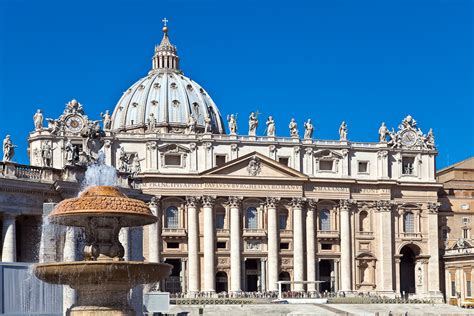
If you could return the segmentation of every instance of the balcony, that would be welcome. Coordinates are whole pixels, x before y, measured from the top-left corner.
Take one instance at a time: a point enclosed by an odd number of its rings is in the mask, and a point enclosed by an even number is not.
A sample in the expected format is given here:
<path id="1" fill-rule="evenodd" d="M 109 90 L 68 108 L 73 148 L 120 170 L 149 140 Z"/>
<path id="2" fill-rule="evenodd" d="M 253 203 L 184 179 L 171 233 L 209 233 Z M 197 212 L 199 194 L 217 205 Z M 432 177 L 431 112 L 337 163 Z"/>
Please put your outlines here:
<path id="1" fill-rule="evenodd" d="M 280 236 L 283 237 L 292 237 L 293 233 L 293 231 L 292 230 L 282 229 L 280 231 Z"/>
<path id="2" fill-rule="evenodd" d="M 162 231 L 162 236 L 165 237 L 186 237 L 186 230 L 183 228 L 163 228 Z"/>
<path id="3" fill-rule="evenodd" d="M 374 234 L 373 232 L 363 231 L 359 231 L 357 232 L 356 233 L 356 237 L 360 239 L 372 239 L 374 238 Z"/>
<path id="4" fill-rule="evenodd" d="M 266 235 L 266 231 L 263 229 L 257 229 L 245 228 L 243 231 L 243 237 L 265 237 Z"/>
<path id="5" fill-rule="evenodd" d="M 318 230 L 317 233 L 316 237 L 319 239 L 339 239 L 339 231 L 331 230 Z"/>
<path id="6" fill-rule="evenodd" d="M 421 240 L 422 238 L 422 234 L 419 232 L 404 232 L 399 234 L 399 237 L 404 240 Z"/>
<path id="7" fill-rule="evenodd" d="M 223 236 L 228 236 L 230 231 L 229 229 L 216 229 L 216 234 L 218 237 Z"/>

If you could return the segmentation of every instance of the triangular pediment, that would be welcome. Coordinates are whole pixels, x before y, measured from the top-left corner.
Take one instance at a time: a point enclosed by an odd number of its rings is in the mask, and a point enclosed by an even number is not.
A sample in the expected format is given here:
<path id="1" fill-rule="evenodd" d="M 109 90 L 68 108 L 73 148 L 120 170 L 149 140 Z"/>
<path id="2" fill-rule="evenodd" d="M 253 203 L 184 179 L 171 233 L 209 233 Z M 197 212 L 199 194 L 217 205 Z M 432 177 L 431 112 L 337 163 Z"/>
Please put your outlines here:
<path id="1" fill-rule="evenodd" d="M 166 144 L 158 147 L 158 151 L 162 152 L 173 153 L 186 153 L 190 152 L 190 149 L 181 145 L 175 144 Z"/>
<path id="2" fill-rule="evenodd" d="M 260 178 L 269 178 L 294 179 L 303 180 L 307 179 L 307 176 L 298 171 L 293 169 L 257 152 L 253 152 L 228 162 L 223 165 L 210 169 L 202 173 L 203 176 L 222 176 L 237 177 Z"/>

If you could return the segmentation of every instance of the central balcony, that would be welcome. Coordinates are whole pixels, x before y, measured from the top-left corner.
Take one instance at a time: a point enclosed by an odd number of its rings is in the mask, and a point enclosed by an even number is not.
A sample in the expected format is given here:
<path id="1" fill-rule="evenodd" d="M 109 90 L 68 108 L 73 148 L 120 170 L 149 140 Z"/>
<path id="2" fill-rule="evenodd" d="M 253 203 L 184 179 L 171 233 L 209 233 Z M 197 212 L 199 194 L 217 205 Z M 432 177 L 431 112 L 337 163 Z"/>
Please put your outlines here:
<path id="1" fill-rule="evenodd" d="M 162 231 L 162 236 L 165 237 L 186 237 L 186 230 L 183 228 L 163 228 Z"/>
<path id="2" fill-rule="evenodd" d="M 339 231 L 333 230 L 318 230 L 317 233 L 316 237 L 319 239 L 339 239 L 340 236 Z"/>
<path id="3" fill-rule="evenodd" d="M 245 228 L 243 231 L 243 237 L 265 237 L 266 235 L 266 231 L 263 229 L 259 229 Z"/>

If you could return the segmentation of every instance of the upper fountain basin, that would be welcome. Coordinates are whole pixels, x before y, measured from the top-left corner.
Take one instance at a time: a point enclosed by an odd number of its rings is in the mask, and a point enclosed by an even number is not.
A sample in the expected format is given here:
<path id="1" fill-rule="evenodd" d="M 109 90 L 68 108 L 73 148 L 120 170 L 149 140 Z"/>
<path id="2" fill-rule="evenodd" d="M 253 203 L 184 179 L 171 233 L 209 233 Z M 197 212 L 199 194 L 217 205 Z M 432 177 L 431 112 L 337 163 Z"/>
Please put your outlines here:
<path id="1" fill-rule="evenodd" d="M 54 209 L 49 216 L 50 222 L 62 225 L 82 227 L 86 227 L 91 217 L 113 217 L 120 218 L 120 227 L 141 226 L 156 223 L 157 219 L 151 212 L 147 204 L 139 200 L 129 198 L 117 188 L 112 186 L 95 186 L 87 189 L 77 198 L 66 199 L 60 202 Z"/>

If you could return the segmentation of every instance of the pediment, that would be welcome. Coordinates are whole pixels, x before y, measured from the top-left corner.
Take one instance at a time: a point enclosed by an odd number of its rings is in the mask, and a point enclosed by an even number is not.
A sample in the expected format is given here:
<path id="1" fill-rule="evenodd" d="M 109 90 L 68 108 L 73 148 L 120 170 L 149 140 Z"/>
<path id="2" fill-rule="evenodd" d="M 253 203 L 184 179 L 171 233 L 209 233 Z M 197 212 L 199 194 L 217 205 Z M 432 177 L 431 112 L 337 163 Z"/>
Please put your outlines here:
<path id="1" fill-rule="evenodd" d="M 228 162 L 223 165 L 208 170 L 202 173 L 203 176 L 222 176 L 237 177 L 260 178 L 269 178 L 296 179 L 303 180 L 307 179 L 307 176 L 297 171 L 270 158 L 256 152 L 254 152 Z"/>
<path id="2" fill-rule="evenodd" d="M 177 144 L 167 144 L 159 147 L 158 146 L 158 151 L 162 152 L 171 153 L 188 153 L 191 151 L 188 148 Z"/>
<path id="3" fill-rule="evenodd" d="M 341 153 L 339 153 L 336 151 L 328 149 L 322 149 L 314 152 L 314 156 L 323 159 L 339 159 L 343 157 Z"/>

